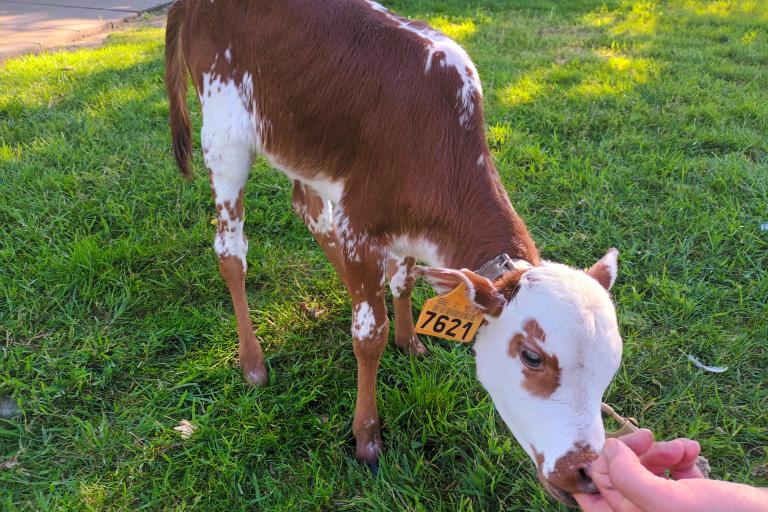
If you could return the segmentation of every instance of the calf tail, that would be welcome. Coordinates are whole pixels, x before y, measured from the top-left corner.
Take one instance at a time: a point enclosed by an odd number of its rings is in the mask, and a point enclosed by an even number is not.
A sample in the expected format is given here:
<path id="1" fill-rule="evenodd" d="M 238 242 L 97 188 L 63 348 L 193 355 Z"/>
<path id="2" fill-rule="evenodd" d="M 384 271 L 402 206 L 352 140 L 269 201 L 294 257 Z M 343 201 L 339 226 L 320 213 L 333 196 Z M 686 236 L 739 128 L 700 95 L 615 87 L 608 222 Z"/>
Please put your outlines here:
<path id="1" fill-rule="evenodd" d="M 173 153 L 181 173 L 188 179 L 192 178 L 191 155 L 191 147 L 192 143 L 190 119 L 187 103 L 188 75 L 182 45 L 182 29 L 186 14 L 187 0 L 176 0 L 168 12 L 166 31 L 165 58 L 165 83 L 169 104 L 170 125 L 171 129 Z"/>

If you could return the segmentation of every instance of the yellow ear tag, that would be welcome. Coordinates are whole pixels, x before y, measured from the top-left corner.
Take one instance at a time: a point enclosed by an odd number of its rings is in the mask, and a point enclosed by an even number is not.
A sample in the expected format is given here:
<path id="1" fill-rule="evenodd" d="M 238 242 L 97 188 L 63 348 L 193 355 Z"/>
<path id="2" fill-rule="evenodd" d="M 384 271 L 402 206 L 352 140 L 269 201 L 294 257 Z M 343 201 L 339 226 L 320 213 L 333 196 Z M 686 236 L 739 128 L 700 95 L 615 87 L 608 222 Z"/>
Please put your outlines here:
<path id="1" fill-rule="evenodd" d="M 483 320 L 483 314 L 467 298 L 466 285 L 462 284 L 449 293 L 426 300 L 416 323 L 416 333 L 424 334 L 465 343 L 471 342 Z"/>

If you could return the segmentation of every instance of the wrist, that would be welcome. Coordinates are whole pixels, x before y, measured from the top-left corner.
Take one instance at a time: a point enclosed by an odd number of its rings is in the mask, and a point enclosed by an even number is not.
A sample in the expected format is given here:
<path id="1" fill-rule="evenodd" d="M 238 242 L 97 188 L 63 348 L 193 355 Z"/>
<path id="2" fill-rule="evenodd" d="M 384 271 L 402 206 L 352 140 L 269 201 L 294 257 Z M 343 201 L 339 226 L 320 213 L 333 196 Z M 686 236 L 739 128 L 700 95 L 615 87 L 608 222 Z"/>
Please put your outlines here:
<path id="1" fill-rule="evenodd" d="M 698 509 L 701 512 L 729 510 L 736 512 L 768 512 L 768 489 L 754 487 L 744 484 L 713 480 L 697 479 L 677 481 L 690 489 L 691 495 L 696 497 L 702 507 Z"/>

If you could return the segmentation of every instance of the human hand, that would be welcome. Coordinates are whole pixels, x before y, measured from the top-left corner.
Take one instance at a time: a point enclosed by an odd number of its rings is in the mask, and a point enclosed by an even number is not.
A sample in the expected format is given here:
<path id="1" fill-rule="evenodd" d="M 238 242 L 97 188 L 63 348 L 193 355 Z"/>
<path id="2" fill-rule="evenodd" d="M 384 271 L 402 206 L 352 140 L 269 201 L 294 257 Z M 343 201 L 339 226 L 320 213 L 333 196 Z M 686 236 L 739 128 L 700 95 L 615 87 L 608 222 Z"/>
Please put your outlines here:
<path id="1" fill-rule="evenodd" d="M 640 429 L 631 434 L 623 436 L 619 440 L 632 450 L 644 467 L 653 474 L 660 477 L 671 477 L 676 480 L 695 478 L 705 478 L 695 463 L 701 451 L 699 443 L 691 439 L 681 438 L 670 441 L 654 441 L 654 434 L 649 429 Z"/>
<path id="2" fill-rule="evenodd" d="M 584 511 L 591 512 L 703 512 L 728 510 L 732 512 L 768 512 L 768 492 L 744 485 L 704 479 L 695 464 L 700 448 L 697 442 L 686 439 L 654 443 L 651 431 L 644 429 L 619 439 L 607 439 L 600 457 L 592 463 L 590 475 L 601 494 L 575 494 L 575 498 Z M 667 478 L 667 471 L 673 480 Z"/>

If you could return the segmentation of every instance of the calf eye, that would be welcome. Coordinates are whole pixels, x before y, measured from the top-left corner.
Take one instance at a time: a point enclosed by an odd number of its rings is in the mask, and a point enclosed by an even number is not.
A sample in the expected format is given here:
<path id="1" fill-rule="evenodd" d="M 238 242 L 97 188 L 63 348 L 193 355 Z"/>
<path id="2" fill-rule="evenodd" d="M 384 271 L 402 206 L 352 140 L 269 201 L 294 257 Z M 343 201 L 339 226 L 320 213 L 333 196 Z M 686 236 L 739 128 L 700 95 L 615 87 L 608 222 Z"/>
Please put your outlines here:
<path id="1" fill-rule="evenodd" d="M 535 369 L 540 367 L 542 363 L 542 358 L 536 353 L 526 349 L 521 350 L 521 359 L 526 366 L 532 369 Z"/>

